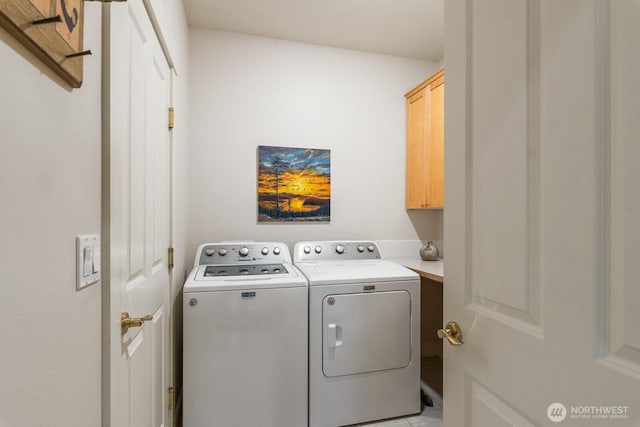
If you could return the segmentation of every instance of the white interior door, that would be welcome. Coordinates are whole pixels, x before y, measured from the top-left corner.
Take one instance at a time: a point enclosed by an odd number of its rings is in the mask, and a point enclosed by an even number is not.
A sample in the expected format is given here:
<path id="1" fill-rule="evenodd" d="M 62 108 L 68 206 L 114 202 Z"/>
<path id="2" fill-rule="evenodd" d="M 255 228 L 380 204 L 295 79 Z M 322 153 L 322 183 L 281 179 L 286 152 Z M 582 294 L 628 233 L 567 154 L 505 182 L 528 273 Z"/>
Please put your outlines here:
<path id="1" fill-rule="evenodd" d="M 169 68 L 141 0 L 131 0 L 121 4 L 113 3 L 105 7 L 105 36 L 107 42 L 105 66 L 105 126 L 107 145 L 105 152 L 105 181 L 109 186 L 105 191 L 105 214 L 104 234 L 108 235 L 109 313 L 109 389 L 106 415 L 109 419 L 107 425 L 119 427 L 167 426 L 169 422 L 166 406 L 166 374 L 169 370 L 168 350 L 170 277 L 167 262 L 169 242 L 169 201 L 170 136 L 167 124 L 170 88 Z M 133 318 L 152 317 L 142 325 L 121 333 L 121 314 L 127 312 Z"/>
<path id="2" fill-rule="evenodd" d="M 445 344 L 444 385 L 444 424 L 448 427 L 473 426 L 640 426 L 640 266 L 640 194 L 639 190 L 640 128 L 640 0 L 449 0 L 445 1 L 446 135 L 446 199 L 445 232 L 447 255 L 444 292 L 444 319 L 460 323 L 464 344 L 456 347 Z"/>

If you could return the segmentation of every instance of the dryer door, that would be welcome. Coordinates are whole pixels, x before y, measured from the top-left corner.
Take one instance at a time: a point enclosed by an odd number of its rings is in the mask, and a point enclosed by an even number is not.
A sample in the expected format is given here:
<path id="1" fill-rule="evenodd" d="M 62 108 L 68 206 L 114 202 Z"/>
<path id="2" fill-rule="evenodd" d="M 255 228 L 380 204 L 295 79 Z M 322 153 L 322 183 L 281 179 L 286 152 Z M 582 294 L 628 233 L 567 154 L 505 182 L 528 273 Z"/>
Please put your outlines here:
<path id="1" fill-rule="evenodd" d="M 385 292 L 327 295 L 323 300 L 323 371 L 325 376 L 334 377 L 407 367 L 411 360 L 411 316 L 410 295 L 406 290 Z"/>

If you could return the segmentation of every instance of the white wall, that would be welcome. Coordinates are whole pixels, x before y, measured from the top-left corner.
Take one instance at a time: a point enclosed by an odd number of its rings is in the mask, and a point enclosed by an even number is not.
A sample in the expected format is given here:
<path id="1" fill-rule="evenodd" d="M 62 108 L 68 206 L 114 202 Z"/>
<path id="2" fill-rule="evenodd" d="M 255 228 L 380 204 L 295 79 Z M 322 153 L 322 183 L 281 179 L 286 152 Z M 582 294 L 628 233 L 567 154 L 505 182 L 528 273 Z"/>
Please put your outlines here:
<path id="1" fill-rule="evenodd" d="M 198 244 L 207 241 L 244 239 L 285 241 L 289 244 L 306 239 L 417 239 L 418 234 L 404 207 L 405 187 L 405 93 L 438 69 L 436 63 L 195 28 L 190 28 L 190 195 L 188 245 L 192 256 Z M 331 150 L 332 188 L 331 224 L 256 224 L 256 158 L 258 145 L 319 148 Z"/>
<path id="2" fill-rule="evenodd" d="M 100 232 L 101 66 L 101 5 L 85 3 L 85 44 L 94 54 L 84 58 L 84 81 L 81 89 L 70 90 L 48 77 L 44 67 L 6 33 L 0 30 L 0 80 L 2 84 L 2 101 L 0 107 L 0 412 L 0 427 L 43 426 L 99 426 L 101 389 L 100 314 L 101 308 L 100 283 L 79 292 L 75 291 L 75 235 Z"/>

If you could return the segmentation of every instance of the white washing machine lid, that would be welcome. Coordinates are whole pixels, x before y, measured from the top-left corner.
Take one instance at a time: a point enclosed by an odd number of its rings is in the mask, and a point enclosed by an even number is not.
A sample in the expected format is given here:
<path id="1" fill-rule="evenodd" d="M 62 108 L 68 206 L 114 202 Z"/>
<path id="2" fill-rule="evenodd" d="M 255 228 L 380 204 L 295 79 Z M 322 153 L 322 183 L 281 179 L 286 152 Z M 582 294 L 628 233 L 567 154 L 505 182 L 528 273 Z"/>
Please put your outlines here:
<path id="1" fill-rule="evenodd" d="M 276 265 L 272 264 L 228 265 L 230 266 L 218 265 L 200 265 L 195 267 L 190 274 L 185 283 L 183 293 L 249 289 L 281 288 L 292 287 L 307 287 L 307 281 L 303 275 L 292 265 L 287 263 L 281 263 Z M 261 270 L 269 268 L 270 272 L 266 274 L 252 274 L 252 270 Z M 219 275 L 219 270 L 228 267 L 230 275 Z M 282 267 L 287 271 L 281 273 L 273 270 Z M 248 273 L 240 273 L 238 269 L 247 269 Z M 216 274 L 212 273 L 212 269 L 217 269 Z"/>
<path id="2" fill-rule="evenodd" d="M 307 277 L 310 286 L 356 283 L 369 283 L 410 280 L 415 280 L 419 278 L 418 274 L 400 265 L 390 261 L 376 259 L 371 260 L 320 261 L 299 262 L 294 265 Z"/>

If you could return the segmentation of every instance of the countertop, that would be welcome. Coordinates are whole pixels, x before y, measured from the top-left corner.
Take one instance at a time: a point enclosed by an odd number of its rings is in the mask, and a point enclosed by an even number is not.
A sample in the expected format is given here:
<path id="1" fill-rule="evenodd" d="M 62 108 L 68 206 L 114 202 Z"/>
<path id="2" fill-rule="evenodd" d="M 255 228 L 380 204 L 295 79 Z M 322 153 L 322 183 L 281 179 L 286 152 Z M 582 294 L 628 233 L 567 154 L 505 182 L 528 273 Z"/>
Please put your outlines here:
<path id="1" fill-rule="evenodd" d="M 385 259 L 402 265 L 414 271 L 423 277 L 443 284 L 444 272 L 443 274 L 444 266 L 444 259 L 439 259 L 436 261 L 424 261 L 418 257 L 390 257 Z"/>

